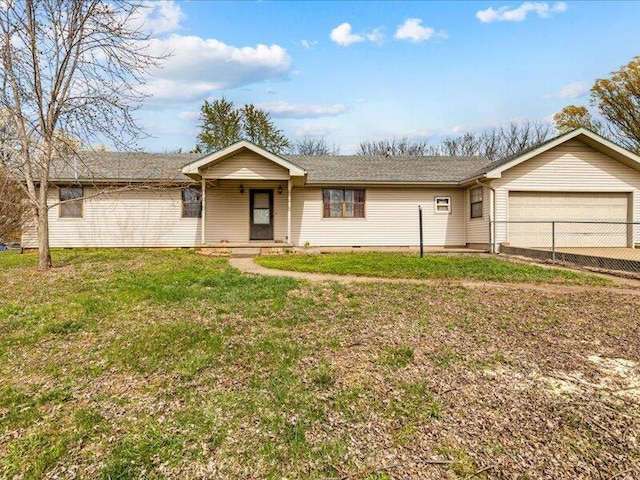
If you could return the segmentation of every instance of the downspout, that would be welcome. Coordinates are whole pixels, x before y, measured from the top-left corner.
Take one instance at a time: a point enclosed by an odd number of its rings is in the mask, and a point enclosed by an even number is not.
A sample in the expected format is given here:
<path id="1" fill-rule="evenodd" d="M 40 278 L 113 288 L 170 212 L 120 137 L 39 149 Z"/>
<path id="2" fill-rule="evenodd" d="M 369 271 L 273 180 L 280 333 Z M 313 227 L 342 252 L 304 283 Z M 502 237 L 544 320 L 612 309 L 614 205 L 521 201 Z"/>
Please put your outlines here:
<path id="1" fill-rule="evenodd" d="M 495 188 L 490 185 L 490 183 L 484 183 L 479 180 L 481 179 L 476 179 L 476 184 L 481 186 L 485 186 L 491 191 L 490 206 L 489 219 L 490 225 L 492 240 L 490 247 L 490 253 L 500 253 L 497 250 L 497 232 L 495 215 L 496 209 L 496 192 Z"/>
<path id="2" fill-rule="evenodd" d="M 289 178 L 287 188 L 287 237 L 286 239 L 288 244 L 292 244 L 291 233 L 292 206 L 292 181 L 290 176 Z"/>
<path id="3" fill-rule="evenodd" d="M 201 193 L 202 207 L 201 216 L 202 214 L 201 223 L 201 245 L 205 246 L 206 242 L 206 216 L 207 212 L 206 205 L 206 180 L 203 176 L 201 179 Z"/>

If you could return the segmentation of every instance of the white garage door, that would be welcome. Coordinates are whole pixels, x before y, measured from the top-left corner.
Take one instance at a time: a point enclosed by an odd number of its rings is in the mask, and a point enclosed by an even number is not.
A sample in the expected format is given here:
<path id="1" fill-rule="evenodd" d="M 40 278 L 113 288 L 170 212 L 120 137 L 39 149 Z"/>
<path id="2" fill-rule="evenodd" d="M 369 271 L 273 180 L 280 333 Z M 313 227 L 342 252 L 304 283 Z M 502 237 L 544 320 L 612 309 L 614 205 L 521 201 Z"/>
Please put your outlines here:
<path id="1" fill-rule="evenodd" d="M 556 247 L 627 247 L 628 229 L 626 225 L 580 224 L 579 221 L 603 221 L 626 222 L 628 218 L 628 193 L 583 193 L 529 192 L 509 192 L 509 220 L 513 222 L 522 221 L 545 221 L 556 220 L 576 222 L 567 224 L 562 223 L 556 224 Z M 551 224 L 530 224 L 508 223 L 508 241 L 514 246 L 551 247 Z"/>

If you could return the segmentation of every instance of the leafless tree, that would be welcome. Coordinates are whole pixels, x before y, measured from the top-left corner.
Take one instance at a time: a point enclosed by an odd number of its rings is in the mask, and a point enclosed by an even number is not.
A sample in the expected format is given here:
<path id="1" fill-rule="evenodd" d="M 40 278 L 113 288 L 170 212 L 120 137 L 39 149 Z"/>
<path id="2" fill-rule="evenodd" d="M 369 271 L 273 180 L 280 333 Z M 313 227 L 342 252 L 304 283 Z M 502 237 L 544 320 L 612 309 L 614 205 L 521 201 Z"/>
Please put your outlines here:
<path id="1" fill-rule="evenodd" d="M 357 155 L 374 156 L 420 156 L 433 154 L 433 148 L 425 141 L 411 141 L 408 137 L 396 138 L 374 141 L 366 141 L 360 143 L 356 152 Z"/>
<path id="2" fill-rule="evenodd" d="M 445 155 L 452 156 L 469 156 L 478 155 L 478 153 L 482 148 L 482 143 L 483 135 L 469 132 L 467 132 L 460 136 L 456 137 L 450 137 L 443 139 L 437 147 L 443 151 Z"/>
<path id="3" fill-rule="evenodd" d="M 467 132 L 458 136 L 447 137 L 434 144 L 423 141 L 412 142 L 406 138 L 387 140 L 363 142 L 359 146 L 357 154 L 362 155 L 419 156 L 439 155 L 446 156 L 481 156 L 491 160 L 495 160 L 516 154 L 543 142 L 552 136 L 554 131 L 550 124 L 531 122 L 526 122 L 512 122 L 508 125 L 477 132 Z"/>
<path id="4" fill-rule="evenodd" d="M 457 137 L 450 137 L 443 139 L 438 148 L 442 154 L 452 156 L 481 156 L 493 161 L 517 154 L 543 142 L 552 136 L 554 131 L 550 124 L 528 122 L 512 122 L 506 126 L 496 127 L 480 132 L 469 132 Z"/>
<path id="5" fill-rule="evenodd" d="M 517 154 L 541 143 L 550 138 L 555 133 L 553 128 L 550 124 L 544 123 L 528 122 L 512 122 L 506 127 L 500 129 L 502 140 L 502 149 L 501 156 L 509 156 Z"/>
<path id="6" fill-rule="evenodd" d="M 140 26 L 141 9 L 146 8 L 142 2 L 126 0 L 3 0 L 0 16 L 0 108 L 7 113 L 12 130 L 15 134 L 15 150 L 4 166 L 13 177 L 20 179 L 38 227 L 39 268 L 45 270 L 51 267 L 49 235 L 47 193 L 52 163 L 77 161 L 77 138 L 89 144 L 100 143 L 106 140 L 120 149 L 130 147 L 134 138 L 142 133 L 131 116 L 144 96 L 140 88 L 150 68 L 156 66 L 161 58 L 148 53 L 149 34 Z"/>
<path id="7" fill-rule="evenodd" d="M 335 155 L 339 155 L 340 149 L 335 144 L 329 145 L 324 137 L 315 138 L 311 137 L 305 137 L 293 143 L 291 150 L 291 154 L 295 155 L 312 156 Z"/>

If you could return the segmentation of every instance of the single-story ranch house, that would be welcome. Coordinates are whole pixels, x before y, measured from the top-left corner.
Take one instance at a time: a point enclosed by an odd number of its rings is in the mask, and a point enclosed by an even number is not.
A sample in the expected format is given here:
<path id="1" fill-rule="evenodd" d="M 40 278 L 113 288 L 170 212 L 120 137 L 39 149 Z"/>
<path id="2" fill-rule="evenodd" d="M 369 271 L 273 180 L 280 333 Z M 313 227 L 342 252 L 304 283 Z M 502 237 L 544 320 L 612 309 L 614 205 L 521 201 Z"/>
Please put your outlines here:
<path id="1" fill-rule="evenodd" d="M 423 207 L 425 246 L 462 246 L 487 248 L 490 243 L 513 242 L 533 246 L 539 241 L 534 234 L 499 221 L 580 220 L 640 221 L 640 157 L 587 130 L 581 128 L 555 138 L 516 156 L 493 162 L 477 157 L 294 156 L 273 154 L 244 140 L 204 157 L 192 154 L 94 153 L 52 171 L 51 204 L 67 200 L 49 210 L 51 247 L 213 247 L 227 245 L 278 245 L 326 247 L 390 247 L 419 245 L 418 208 Z M 614 239 L 615 246 L 634 247 L 640 243 L 640 228 L 630 228 Z M 37 247 L 35 228 L 24 229 L 23 248 Z M 490 219 L 498 220 L 490 234 Z"/>

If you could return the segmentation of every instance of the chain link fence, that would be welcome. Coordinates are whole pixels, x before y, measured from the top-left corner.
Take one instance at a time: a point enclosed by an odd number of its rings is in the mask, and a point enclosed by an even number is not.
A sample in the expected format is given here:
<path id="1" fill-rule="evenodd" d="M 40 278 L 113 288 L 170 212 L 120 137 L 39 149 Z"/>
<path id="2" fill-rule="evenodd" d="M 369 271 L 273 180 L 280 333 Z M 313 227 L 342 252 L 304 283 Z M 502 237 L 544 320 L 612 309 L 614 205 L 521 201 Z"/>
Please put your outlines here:
<path id="1" fill-rule="evenodd" d="M 570 263 L 590 268 L 640 273 L 640 222 L 582 221 L 491 221 L 490 226 L 490 237 L 489 242 L 493 251 L 498 250 L 503 253 L 526 256 L 555 263 Z"/>

